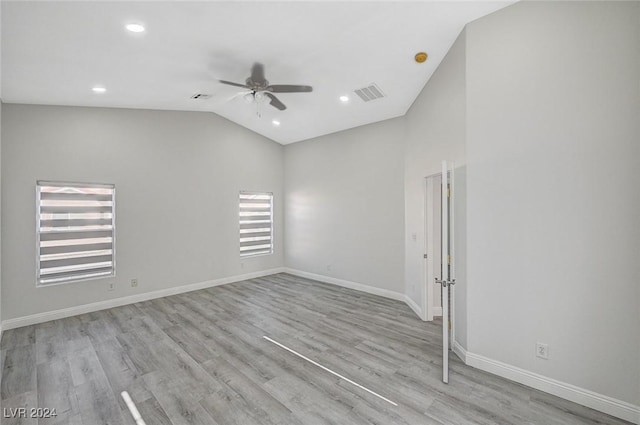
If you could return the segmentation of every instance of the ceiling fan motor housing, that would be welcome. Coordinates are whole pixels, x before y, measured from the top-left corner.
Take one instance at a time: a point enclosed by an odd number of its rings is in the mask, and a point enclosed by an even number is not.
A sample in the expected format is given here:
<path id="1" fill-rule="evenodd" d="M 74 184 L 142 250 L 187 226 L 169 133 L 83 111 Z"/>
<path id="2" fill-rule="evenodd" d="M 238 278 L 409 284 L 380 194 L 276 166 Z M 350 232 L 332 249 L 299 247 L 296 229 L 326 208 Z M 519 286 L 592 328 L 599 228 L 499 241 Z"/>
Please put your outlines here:
<path id="1" fill-rule="evenodd" d="M 282 112 L 287 107 L 272 93 L 293 93 L 310 92 L 314 90 L 311 86 L 297 85 L 277 85 L 271 86 L 269 82 L 264 76 L 264 65 L 255 62 L 251 70 L 251 75 L 245 80 L 245 84 L 241 84 L 230 81 L 223 80 L 219 80 L 221 83 L 237 87 L 241 87 L 252 91 L 244 95 L 244 99 L 250 103 L 268 98 L 270 100 L 269 104 Z"/>
<path id="2" fill-rule="evenodd" d="M 250 77 L 246 79 L 246 85 L 248 86 L 255 91 L 263 91 L 269 87 L 269 81 L 267 80 L 266 79 L 260 82 L 256 82 Z"/>

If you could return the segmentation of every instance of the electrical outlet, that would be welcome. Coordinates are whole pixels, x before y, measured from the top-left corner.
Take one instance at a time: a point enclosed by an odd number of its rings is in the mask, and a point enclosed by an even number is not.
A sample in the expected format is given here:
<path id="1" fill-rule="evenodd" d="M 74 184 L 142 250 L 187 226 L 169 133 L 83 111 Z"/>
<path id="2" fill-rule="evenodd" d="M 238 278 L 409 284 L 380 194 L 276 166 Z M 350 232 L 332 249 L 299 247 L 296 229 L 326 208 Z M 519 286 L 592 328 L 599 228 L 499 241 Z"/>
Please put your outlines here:
<path id="1" fill-rule="evenodd" d="M 549 345 L 538 342 L 536 345 L 536 356 L 543 359 L 549 359 Z"/>
<path id="2" fill-rule="evenodd" d="M 114 291 L 115 289 L 115 282 L 111 281 L 107 283 L 107 291 Z"/>
<path id="3" fill-rule="evenodd" d="M 131 278 L 130 284 L 131 282 L 131 287 L 137 287 L 138 285 L 138 280 L 137 278 L 133 278 L 132 280 Z"/>

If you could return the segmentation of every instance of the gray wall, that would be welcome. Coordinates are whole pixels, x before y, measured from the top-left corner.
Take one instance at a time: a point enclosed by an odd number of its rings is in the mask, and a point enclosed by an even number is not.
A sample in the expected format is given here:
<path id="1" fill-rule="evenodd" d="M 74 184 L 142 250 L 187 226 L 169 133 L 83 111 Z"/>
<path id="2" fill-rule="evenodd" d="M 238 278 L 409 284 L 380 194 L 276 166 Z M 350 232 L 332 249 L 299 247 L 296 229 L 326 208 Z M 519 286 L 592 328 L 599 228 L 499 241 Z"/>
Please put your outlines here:
<path id="1" fill-rule="evenodd" d="M 1 153 L 2 137 L 2 130 L 1 126 L 2 120 L 2 88 L 2 60 L 1 41 L 0 43 L 0 151 Z M 2 307 L 2 273 L 1 246 L 1 229 L 0 232 L 0 339 L 2 335 Z M 0 230 L 1 228 L 1 174 L 1 155 L 0 158 Z M 0 4 L 0 28 L 2 22 L 1 15 L 2 5 Z M 0 29 L 0 34 L 2 33 L 1 28 Z M 0 383 L 2 378 L 0 377 Z"/>
<path id="2" fill-rule="evenodd" d="M 468 298 L 468 347 L 471 352 L 631 403 L 640 404 L 640 228 L 637 221 L 640 216 L 640 116 L 640 2 L 522 2 L 469 24 L 467 35 Z M 536 341 L 550 344 L 550 360 L 535 358 Z"/>
<path id="3" fill-rule="evenodd" d="M 294 269 L 363 284 L 400 293 L 404 293 L 403 274 L 404 249 L 403 242 L 404 211 L 403 206 L 403 159 L 404 127 L 402 118 L 398 118 L 285 146 L 285 188 L 286 266 Z"/>
<path id="4" fill-rule="evenodd" d="M 283 147 L 213 114 L 203 113 L 68 107 L 52 107 L 5 104 L 2 119 L 2 284 L 3 320 L 130 295 L 283 266 L 283 222 L 282 217 Z M 69 181 L 115 183 L 117 195 L 116 226 L 116 291 L 107 292 L 105 279 L 41 288 L 35 288 L 35 184 L 38 179 Z M 275 254 L 240 260 L 238 244 L 238 190 L 273 191 L 275 196 Z M 130 288 L 129 279 L 139 278 L 139 287 Z"/>
<path id="5" fill-rule="evenodd" d="M 639 170 L 640 46 L 639 2 L 522 2 L 469 24 L 406 116 L 283 147 L 210 114 L 4 105 L 2 121 L 2 287 L 4 319 L 172 286 L 282 266 L 405 293 L 421 305 L 424 223 L 423 178 L 439 171 L 441 159 L 456 161 L 456 252 L 459 282 L 456 291 L 457 313 L 457 340 L 472 353 L 632 403 L 640 404 L 640 285 Z M 116 183 L 118 196 L 118 272 L 116 292 L 110 293 L 101 281 L 35 289 L 34 185 L 36 179 L 79 180 Z M 246 260 L 242 269 L 237 252 L 237 190 L 273 190 L 276 195 L 276 255 Z M 550 345 L 550 360 L 535 358 L 536 340 Z M 132 276 L 141 279 L 137 290 L 127 287 Z"/>
<path id="6" fill-rule="evenodd" d="M 457 309 L 455 324 L 456 328 L 456 339 L 466 347 L 466 263 L 465 168 L 465 128 L 466 124 L 465 99 L 465 32 L 463 31 L 406 115 L 405 120 L 407 138 L 405 155 L 405 279 L 407 295 L 424 310 L 425 272 L 425 261 L 423 257 L 425 250 L 425 177 L 441 172 L 441 160 L 453 161 L 456 165 L 454 198 L 455 208 L 455 248 L 456 274 L 455 301 L 461 308 Z"/>
<path id="7" fill-rule="evenodd" d="M 1 230 L 2 202 L 1 192 L 2 186 L 1 152 L 2 150 L 2 114 L 3 104 L 0 97 L 0 228 Z M 0 229 L 0 339 L 2 334 L 2 322 L 1 324 L 2 316 L 2 248 L 2 233 Z M 0 381 L 1 383 L 1 376 Z M 1 76 L 0 79 L 1 82 Z"/>

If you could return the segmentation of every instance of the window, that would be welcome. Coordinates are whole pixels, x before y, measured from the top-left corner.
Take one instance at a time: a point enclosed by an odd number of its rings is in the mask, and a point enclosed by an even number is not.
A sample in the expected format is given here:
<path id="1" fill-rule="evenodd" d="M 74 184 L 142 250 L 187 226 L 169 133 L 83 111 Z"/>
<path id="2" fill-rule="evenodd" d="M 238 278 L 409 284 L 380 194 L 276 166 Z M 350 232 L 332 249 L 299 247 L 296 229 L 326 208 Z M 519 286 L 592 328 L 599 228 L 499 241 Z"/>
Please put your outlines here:
<path id="1" fill-rule="evenodd" d="M 249 256 L 267 254 L 273 253 L 273 193 L 240 192 L 239 197 L 239 224 L 240 256 Z"/>
<path id="2" fill-rule="evenodd" d="M 111 185 L 64 183 L 37 181 L 37 245 L 38 251 L 37 284 L 41 286 L 95 278 L 113 276 L 115 272 L 114 226 L 115 214 L 115 187 Z"/>

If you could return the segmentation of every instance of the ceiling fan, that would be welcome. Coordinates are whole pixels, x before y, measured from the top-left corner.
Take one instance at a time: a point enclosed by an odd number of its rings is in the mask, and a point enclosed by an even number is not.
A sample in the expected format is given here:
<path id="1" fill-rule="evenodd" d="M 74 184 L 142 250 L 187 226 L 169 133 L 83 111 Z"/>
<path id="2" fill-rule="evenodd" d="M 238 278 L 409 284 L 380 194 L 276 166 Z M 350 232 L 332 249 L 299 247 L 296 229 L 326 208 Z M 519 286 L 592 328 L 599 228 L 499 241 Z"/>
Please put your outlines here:
<path id="1" fill-rule="evenodd" d="M 254 63 L 251 69 L 251 75 L 246 79 L 245 84 L 242 84 L 224 80 L 219 80 L 220 83 L 237 87 L 241 87 L 249 90 L 245 95 L 245 99 L 252 101 L 259 101 L 266 97 L 270 99 L 270 104 L 281 111 L 287 108 L 273 93 L 289 93 L 312 92 L 313 87 L 305 85 L 271 85 L 264 75 L 264 65 L 259 63 Z"/>

